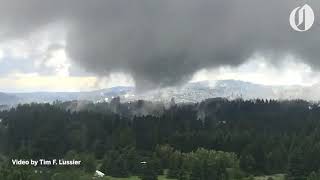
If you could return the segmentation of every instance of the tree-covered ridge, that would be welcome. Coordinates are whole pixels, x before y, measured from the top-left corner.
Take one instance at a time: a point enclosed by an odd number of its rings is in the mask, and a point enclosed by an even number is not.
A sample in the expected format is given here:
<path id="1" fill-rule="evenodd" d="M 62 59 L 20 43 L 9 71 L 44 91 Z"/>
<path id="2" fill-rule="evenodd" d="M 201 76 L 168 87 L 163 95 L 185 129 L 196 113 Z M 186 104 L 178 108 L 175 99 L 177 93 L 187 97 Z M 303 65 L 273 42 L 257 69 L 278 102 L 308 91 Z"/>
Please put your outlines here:
<path id="1" fill-rule="evenodd" d="M 210 180 L 214 177 L 221 180 L 226 179 L 242 178 L 251 175 L 286 173 L 288 178 L 305 179 L 309 176 L 314 178 L 320 168 L 320 120 L 320 107 L 316 104 L 303 101 L 243 100 L 210 99 L 200 103 L 177 105 L 173 103 L 167 108 L 159 105 L 150 105 L 156 114 L 149 113 L 143 114 L 128 113 L 128 107 L 144 108 L 151 103 L 140 101 L 133 105 L 123 104 L 117 102 L 94 104 L 88 104 L 79 111 L 68 109 L 72 103 L 38 104 L 32 104 L 20 105 L 7 111 L 2 111 L 0 115 L 1 121 L 0 125 L 1 153 L 7 158 L 59 158 L 69 156 L 78 156 L 88 162 L 94 162 L 89 171 L 97 168 L 113 176 L 124 177 L 131 175 L 148 175 L 147 179 L 162 173 L 164 169 L 168 169 L 168 176 L 177 179 L 197 179 Z M 147 162 L 145 167 L 139 162 Z"/>

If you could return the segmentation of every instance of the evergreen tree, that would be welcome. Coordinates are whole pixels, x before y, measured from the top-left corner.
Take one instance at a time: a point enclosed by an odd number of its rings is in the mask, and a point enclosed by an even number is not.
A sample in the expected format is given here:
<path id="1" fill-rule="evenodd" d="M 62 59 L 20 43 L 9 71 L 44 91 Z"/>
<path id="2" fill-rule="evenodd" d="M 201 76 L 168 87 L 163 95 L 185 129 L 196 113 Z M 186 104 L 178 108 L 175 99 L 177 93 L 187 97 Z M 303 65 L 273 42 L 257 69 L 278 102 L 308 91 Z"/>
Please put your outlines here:
<path id="1" fill-rule="evenodd" d="M 297 150 L 294 151 L 290 156 L 288 167 L 288 171 L 289 179 L 292 180 L 301 180 L 305 179 L 306 172 L 305 170 L 303 158 L 303 155 L 301 151 L 297 149 Z"/>

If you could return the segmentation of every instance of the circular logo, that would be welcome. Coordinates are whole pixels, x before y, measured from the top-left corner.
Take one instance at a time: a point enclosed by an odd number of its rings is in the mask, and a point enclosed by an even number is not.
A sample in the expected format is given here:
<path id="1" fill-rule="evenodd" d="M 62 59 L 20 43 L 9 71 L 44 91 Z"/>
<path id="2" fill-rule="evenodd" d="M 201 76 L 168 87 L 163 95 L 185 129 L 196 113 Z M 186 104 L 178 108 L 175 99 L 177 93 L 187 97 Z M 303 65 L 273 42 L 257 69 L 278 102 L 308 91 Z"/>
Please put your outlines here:
<path id="1" fill-rule="evenodd" d="M 305 4 L 304 6 L 295 8 L 290 14 L 290 16 L 289 21 L 292 28 L 296 31 L 302 32 L 305 31 L 309 30 L 312 26 L 315 18 L 314 13 L 312 9 L 309 5 Z"/>

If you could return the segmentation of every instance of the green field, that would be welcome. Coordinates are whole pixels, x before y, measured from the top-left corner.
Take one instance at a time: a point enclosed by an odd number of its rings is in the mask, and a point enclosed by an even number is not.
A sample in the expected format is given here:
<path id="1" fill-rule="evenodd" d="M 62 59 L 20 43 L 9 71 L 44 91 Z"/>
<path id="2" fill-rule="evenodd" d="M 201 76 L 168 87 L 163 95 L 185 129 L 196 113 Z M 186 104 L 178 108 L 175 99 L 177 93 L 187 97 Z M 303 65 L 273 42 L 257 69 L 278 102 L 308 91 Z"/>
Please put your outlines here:
<path id="1" fill-rule="evenodd" d="M 127 178 L 118 178 L 107 176 L 108 177 L 104 179 L 111 180 L 139 180 L 141 179 L 136 176 L 132 176 Z"/>
<path id="2" fill-rule="evenodd" d="M 267 176 L 263 176 L 255 177 L 255 180 L 266 180 L 270 177 L 274 180 L 284 180 L 285 178 L 284 174 L 277 174 L 275 175 Z"/>
<path id="3" fill-rule="evenodd" d="M 116 178 L 108 176 L 104 179 L 109 180 L 140 180 L 140 178 L 136 176 L 132 176 L 127 178 Z M 174 179 L 169 179 L 162 175 L 163 176 L 158 176 L 158 180 L 176 180 Z"/>
<path id="4" fill-rule="evenodd" d="M 275 174 L 277 175 L 263 176 L 255 177 L 255 180 L 266 180 L 270 177 L 274 179 L 272 180 L 284 180 L 285 178 L 284 179 L 284 174 Z M 140 178 L 136 176 L 132 176 L 127 178 L 116 178 L 108 176 L 107 175 L 106 180 L 140 180 Z M 166 178 L 163 174 L 162 176 L 158 176 L 158 180 L 176 180 L 174 179 L 170 179 Z"/>
<path id="5" fill-rule="evenodd" d="M 158 180 L 174 180 L 176 179 L 172 179 L 166 178 L 163 174 L 162 176 L 158 176 Z"/>

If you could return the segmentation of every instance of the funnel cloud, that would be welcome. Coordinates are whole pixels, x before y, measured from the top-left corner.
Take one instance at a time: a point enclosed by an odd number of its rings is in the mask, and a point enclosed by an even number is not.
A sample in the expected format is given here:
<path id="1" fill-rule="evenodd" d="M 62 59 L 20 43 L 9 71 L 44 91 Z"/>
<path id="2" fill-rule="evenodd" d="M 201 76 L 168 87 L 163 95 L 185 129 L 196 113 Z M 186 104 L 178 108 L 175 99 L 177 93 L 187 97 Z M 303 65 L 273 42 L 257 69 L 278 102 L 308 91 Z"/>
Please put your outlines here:
<path id="1" fill-rule="evenodd" d="M 289 24 L 289 14 L 295 8 L 306 3 L 289 0 L 242 0 L 224 0 L 118 0 L 30 0 L 26 1 L 14 0 L 0 0 L 0 37 L 3 41 L 16 38 L 22 38 L 29 33 L 33 33 L 55 23 L 62 23 L 67 32 L 66 39 L 66 51 L 73 62 L 81 66 L 88 71 L 102 77 L 114 72 L 124 72 L 130 74 L 134 78 L 137 88 L 146 89 L 174 85 L 188 81 L 194 73 L 201 69 L 223 66 L 237 66 L 246 62 L 249 58 L 258 54 L 267 58 L 274 63 L 280 62 L 283 57 L 290 55 L 316 69 L 320 67 L 319 57 L 320 33 L 318 14 L 320 13 L 320 1 L 307 2 L 313 9 L 315 13 L 315 23 L 309 31 L 303 33 L 294 31 Z"/>

